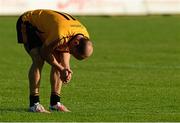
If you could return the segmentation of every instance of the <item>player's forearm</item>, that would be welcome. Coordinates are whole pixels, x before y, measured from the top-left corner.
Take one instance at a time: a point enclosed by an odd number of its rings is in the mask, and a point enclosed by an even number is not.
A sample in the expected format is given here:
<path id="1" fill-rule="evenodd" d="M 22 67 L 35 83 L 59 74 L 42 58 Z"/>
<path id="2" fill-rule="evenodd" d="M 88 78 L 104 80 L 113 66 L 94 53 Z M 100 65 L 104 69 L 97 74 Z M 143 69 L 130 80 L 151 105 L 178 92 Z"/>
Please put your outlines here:
<path id="1" fill-rule="evenodd" d="M 62 71 L 64 68 L 61 64 L 60 65 L 54 56 L 53 53 L 52 53 L 55 47 L 58 43 L 58 41 L 54 41 L 56 42 L 51 42 L 53 43 L 49 44 L 44 43 L 40 50 L 40 53 L 43 59 L 49 63 L 51 65 L 55 67 L 60 71 Z"/>
<path id="2" fill-rule="evenodd" d="M 66 52 L 64 53 L 62 53 L 62 61 L 61 59 L 62 63 L 62 64 L 66 71 L 66 75 L 64 83 L 66 84 L 67 83 L 71 80 L 72 74 L 72 70 L 70 68 L 70 53 Z"/>
<path id="3" fill-rule="evenodd" d="M 70 69 L 70 54 L 68 53 L 64 53 L 62 54 L 63 56 L 62 63 L 65 68 Z"/>
<path id="4" fill-rule="evenodd" d="M 50 55 L 46 57 L 46 61 L 51 65 L 55 67 L 59 70 L 61 71 L 65 68 L 60 64 L 59 64 L 54 56 L 55 55 L 50 54 Z"/>
<path id="5" fill-rule="evenodd" d="M 43 59 L 49 63 L 51 65 L 55 67 L 59 70 L 61 71 L 65 68 L 60 64 L 58 63 L 56 59 L 52 53 L 49 53 L 41 51 L 41 55 Z"/>

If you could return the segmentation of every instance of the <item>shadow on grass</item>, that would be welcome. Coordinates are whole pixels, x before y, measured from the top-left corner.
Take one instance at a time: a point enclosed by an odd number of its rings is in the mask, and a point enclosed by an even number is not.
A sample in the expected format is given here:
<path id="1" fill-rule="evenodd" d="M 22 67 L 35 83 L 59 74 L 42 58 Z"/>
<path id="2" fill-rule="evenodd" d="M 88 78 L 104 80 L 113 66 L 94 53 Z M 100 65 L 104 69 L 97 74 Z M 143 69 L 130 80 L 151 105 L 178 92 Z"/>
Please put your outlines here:
<path id="1" fill-rule="evenodd" d="M 0 112 L 2 113 L 5 112 L 3 113 L 12 112 L 20 112 L 18 113 L 28 112 L 28 109 L 26 108 L 0 108 Z"/>

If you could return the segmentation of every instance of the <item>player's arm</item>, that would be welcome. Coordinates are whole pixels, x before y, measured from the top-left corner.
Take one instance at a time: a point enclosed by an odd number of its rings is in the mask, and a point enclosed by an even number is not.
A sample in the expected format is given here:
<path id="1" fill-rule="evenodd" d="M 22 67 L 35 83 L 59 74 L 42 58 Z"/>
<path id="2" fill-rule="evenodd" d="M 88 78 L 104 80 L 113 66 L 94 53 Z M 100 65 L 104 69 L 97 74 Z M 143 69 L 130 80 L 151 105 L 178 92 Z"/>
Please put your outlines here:
<path id="1" fill-rule="evenodd" d="M 62 57 L 62 62 L 63 66 L 67 69 L 70 69 L 70 53 L 68 52 L 63 52 L 62 55 L 63 59 Z"/>
<path id="2" fill-rule="evenodd" d="M 64 67 L 60 64 L 58 62 L 54 56 L 52 52 L 53 52 L 54 49 L 58 46 L 59 40 L 55 40 L 57 41 L 54 41 L 48 44 L 44 43 L 40 50 L 41 57 L 51 65 L 58 69 L 59 71 L 63 71 L 64 69 Z"/>
<path id="3" fill-rule="evenodd" d="M 68 52 L 63 52 L 62 55 L 62 60 L 61 60 L 63 67 L 67 70 L 66 73 L 66 81 L 63 81 L 66 83 L 70 81 L 71 79 L 72 74 L 72 70 L 70 68 L 70 53 Z"/>

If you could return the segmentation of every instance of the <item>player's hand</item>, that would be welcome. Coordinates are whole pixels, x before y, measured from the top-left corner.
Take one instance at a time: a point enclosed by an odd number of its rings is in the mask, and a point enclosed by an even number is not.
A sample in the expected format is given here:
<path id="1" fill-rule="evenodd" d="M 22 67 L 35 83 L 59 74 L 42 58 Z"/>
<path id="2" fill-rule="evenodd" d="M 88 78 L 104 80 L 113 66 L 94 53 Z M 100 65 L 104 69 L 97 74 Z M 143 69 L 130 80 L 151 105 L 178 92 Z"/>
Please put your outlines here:
<path id="1" fill-rule="evenodd" d="M 64 84 L 68 84 L 70 82 L 72 75 L 72 70 L 68 69 L 66 69 L 66 77 L 65 81 L 63 81 Z"/>
<path id="2" fill-rule="evenodd" d="M 64 84 L 66 84 L 70 82 L 72 76 L 72 72 L 68 72 L 68 76 L 67 77 L 65 82 L 64 80 Z"/>
<path id="3" fill-rule="evenodd" d="M 61 73 L 60 77 L 64 84 L 66 84 L 70 82 L 72 74 L 72 71 L 69 69 L 63 69 L 61 72 Z"/>

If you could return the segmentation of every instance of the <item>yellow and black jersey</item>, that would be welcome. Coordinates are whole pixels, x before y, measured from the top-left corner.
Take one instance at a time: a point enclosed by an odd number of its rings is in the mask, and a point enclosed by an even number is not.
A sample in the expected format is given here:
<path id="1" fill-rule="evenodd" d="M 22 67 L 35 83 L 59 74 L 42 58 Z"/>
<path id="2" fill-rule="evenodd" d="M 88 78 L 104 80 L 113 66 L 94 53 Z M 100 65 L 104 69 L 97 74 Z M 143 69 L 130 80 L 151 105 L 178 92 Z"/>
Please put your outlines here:
<path id="1" fill-rule="evenodd" d="M 82 34 L 87 37 L 89 38 L 89 35 L 85 27 L 76 19 L 72 16 L 68 14 L 54 11 L 52 10 L 35 10 L 33 11 L 29 11 L 25 13 L 21 16 L 21 19 L 23 23 L 27 23 L 31 24 L 42 43 L 44 43 L 48 44 L 51 42 L 59 40 L 60 41 L 60 45 L 63 45 L 67 43 L 74 35 L 78 34 Z M 24 31 L 25 33 L 25 28 L 23 32 L 23 25 L 21 30 L 23 34 Z M 24 44 L 26 41 L 25 37 L 23 40 Z"/>

